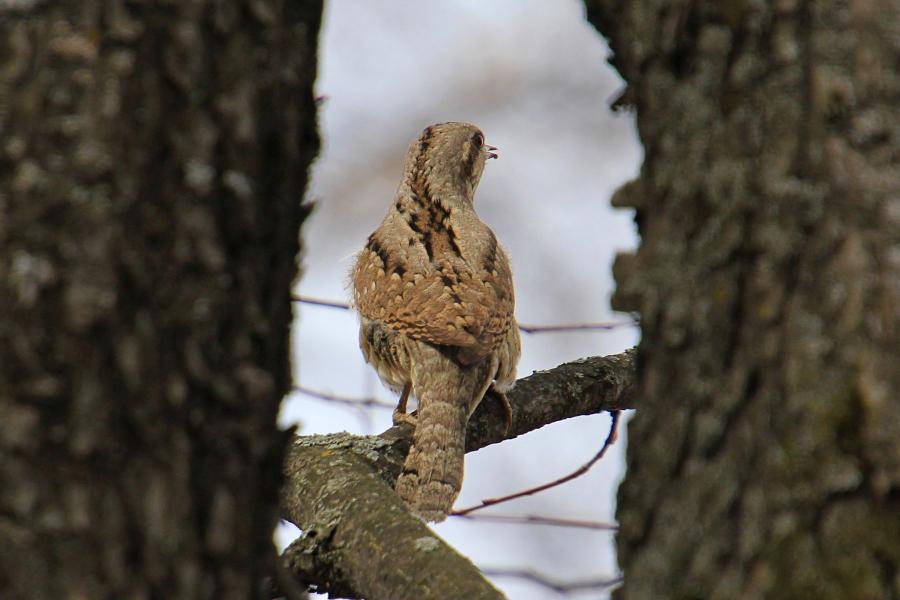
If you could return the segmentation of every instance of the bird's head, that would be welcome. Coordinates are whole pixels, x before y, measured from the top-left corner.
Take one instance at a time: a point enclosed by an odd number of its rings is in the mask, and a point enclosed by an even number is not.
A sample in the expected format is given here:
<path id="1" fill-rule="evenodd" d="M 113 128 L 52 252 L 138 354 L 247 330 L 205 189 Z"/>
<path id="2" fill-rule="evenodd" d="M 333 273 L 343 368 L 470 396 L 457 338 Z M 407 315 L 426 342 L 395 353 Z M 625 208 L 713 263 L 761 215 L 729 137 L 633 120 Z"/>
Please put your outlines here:
<path id="1" fill-rule="evenodd" d="M 430 189 L 437 193 L 444 191 L 462 191 L 470 201 L 480 180 L 486 161 L 491 158 L 497 158 L 496 147 L 487 145 L 483 134 L 479 128 L 469 123 L 457 122 L 449 122 L 429 126 L 412 144 L 407 155 L 407 169 L 427 182 Z"/>

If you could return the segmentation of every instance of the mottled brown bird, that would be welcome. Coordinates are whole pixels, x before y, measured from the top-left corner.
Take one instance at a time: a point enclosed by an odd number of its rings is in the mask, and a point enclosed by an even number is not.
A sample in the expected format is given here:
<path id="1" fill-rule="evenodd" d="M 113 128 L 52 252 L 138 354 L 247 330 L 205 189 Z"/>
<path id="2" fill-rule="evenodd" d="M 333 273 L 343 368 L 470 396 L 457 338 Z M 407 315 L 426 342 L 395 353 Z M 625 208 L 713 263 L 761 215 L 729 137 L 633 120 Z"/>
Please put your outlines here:
<path id="1" fill-rule="evenodd" d="M 450 122 L 427 127 L 407 152 L 403 179 L 385 217 L 359 254 L 352 272 L 353 299 L 360 316 L 360 345 L 365 358 L 386 385 L 401 394 L 394 422 L 406 421 L 415 424 L 414 441 L 395 488 L 412 511 L 427 521 L 443 521 L 448 514 L 462 486 L 465 434 L 468 419 L 491 385 L 511 416 L 504 392 L 513 386 L 520 349 L 519 331 L 514 316 L 514 292 L 509 261 L 492 230 L 480 220 L 474 209 L 474 193 L 488 158 L 496 158 L 495 147 L 486 145 L 481 131 L 472 124 Z M 410 393 L 419 401 L 416 415 L 406 415 L 406 402 Z"/>

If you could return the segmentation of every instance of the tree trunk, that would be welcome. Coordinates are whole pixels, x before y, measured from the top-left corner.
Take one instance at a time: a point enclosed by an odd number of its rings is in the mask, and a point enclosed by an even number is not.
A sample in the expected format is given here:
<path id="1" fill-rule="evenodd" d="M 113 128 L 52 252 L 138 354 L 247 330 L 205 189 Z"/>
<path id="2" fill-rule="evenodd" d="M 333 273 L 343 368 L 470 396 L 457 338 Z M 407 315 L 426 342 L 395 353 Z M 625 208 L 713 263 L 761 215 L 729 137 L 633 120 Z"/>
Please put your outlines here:
<path id="1" fill-rule="evenodd" d="M 276 408 L 290 385 L 288 331 L 291 320 L 290 287 L 296 275 L 299 227 L 308 211 L 301 204 L 309 164 L 318 149 L 313 92 L 321 1 L 273 1 L 168 3 L 85 0 L 78 2 L 0 2 L 0 547 L 0 598 L 245 598 L 258 596 L 262 572 L 269 567 L 286 435 L 276 431 Z"/>
<path id="2" fill-rule="evenodd" d="M 644 326 L 639 355 L 639 412 L 630 423 L 627 474 L 618 496 L 618 553 L 625 580 L 616 598 L 764 598 L 871 599 L 900 598 L 900 197 L 900 41 L 900 5 L 894 0 L 753 3 L 704 1 L 597 0 L 587 2 L 589 19 L 610 39 L 614 64 L 629 85 L 622 102 L 635 106 L 646 157 L 639 178 L 619 191 L 614 202 L 636 208 L 642 242 L 637 254 L 617 260 L 617 308 L 639 311 Z"/>

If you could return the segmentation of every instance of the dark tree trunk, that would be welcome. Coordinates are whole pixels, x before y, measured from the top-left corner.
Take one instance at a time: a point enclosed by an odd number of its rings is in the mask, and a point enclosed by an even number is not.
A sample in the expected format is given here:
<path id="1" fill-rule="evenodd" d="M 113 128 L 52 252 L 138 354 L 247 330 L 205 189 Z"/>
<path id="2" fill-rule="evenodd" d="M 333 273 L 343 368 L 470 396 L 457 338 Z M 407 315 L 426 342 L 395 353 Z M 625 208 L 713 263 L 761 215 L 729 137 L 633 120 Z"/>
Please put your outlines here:
<path id="1" fill-rule="evenodd" d="M 290 287 L 295 277 L 299 227 L 308 210 L 301 206 L 309 164 L 318 149 L 313 92 L 321 1 L 173 2 L 169 3 L 84 0 L 77 2 L 0 2 L 0 598 L 246 598 L 255 596 L 270 557 L 286 437 L 276 430 L 276 410 L 290 383 L 288 329 L 291 320 Z"/>
<path id="2" fill-rule="evenodd" d="M 768 598 L 871 599 L 900 598 L 900 158 L 900 5 L 895 0 L 751 3 L 704 1 L 589 0 L 589 19 L 610 39 L 614 63 L 629 85 L 623 101 L 636 107 L 646 158 L 639 178 L 618 192 L 617 205 L 635 207 L 643 241 L 637 253 L 617 261 L 617 307 L 640 312 L 644 328 L 639 355 L 639 410 L 629 427 L 628 472 L 618 498 L 618 551 L 625 578 L 617 598 Z"/>

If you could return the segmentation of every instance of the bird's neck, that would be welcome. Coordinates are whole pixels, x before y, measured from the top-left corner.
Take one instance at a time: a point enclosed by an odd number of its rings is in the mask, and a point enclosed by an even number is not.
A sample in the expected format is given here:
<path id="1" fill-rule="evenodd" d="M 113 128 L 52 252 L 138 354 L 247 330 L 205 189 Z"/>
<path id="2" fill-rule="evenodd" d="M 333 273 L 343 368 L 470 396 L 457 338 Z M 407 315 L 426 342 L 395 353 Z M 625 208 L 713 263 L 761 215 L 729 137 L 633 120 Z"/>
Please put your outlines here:
<path id="1" fill-rule="evenodd" d="M 392 208 L 406 221 L 415 236 L 425 249 L 429 259 L 433 261 L 452 256 L 462 257 L 462 251 L 459 240 L 460 231 L 456 225 L 463 214 L 475 212 L 469 195 L 465 190 L 460 190 L 448 185 L 437 185 L 426 178 L 410 177 L 405 178 L 398 191 L 397 198 Z"/>
<path id="2" fill-rule="evenodd" d="M 408 170 L 398 193 L 398 198 L 404 199 L 410 204 L 409 208 L 416 210 L 422 207 L 434 212 L 474 211 L 474 190 L 462 179 L 457 177 L 443 176 L 427 166 L 420 168 L 415 168 Z"/>

